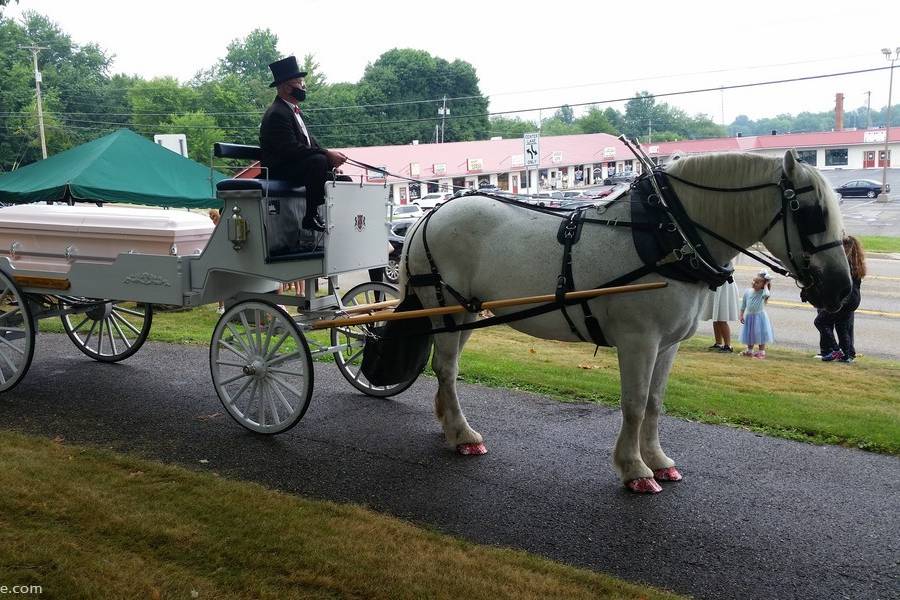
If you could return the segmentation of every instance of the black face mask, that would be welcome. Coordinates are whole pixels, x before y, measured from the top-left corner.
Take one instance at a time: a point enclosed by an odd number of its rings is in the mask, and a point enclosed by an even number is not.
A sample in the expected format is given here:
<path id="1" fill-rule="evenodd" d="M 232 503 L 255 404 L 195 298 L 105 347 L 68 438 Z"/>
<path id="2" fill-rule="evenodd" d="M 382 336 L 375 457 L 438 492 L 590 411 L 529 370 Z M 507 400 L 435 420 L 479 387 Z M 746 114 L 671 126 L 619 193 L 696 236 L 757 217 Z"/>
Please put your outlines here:
<path id="1" fill-rule="evenodd" d="M 299 102 L 305 101 L 306 96 L 306 90 L 299 88 L 292 88 L 290 95 Z"/>

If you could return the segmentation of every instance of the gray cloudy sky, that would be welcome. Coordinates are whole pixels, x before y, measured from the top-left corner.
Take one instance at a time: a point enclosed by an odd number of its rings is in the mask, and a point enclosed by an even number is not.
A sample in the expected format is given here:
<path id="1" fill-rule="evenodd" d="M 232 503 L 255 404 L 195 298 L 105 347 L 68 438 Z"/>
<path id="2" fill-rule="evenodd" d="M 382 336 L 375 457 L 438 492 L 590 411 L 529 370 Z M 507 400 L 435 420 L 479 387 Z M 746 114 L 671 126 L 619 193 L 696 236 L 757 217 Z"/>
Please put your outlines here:
<path id="1" fill-rule="evenodd" d="M 79 44 L 94 42 L 116 56 L 112 70 L 149 77 L 169 75 L 184 81 L 224 55 L 226 44 L 256 28 L 268 28 L 278 36 L 284 54 L 313 53 L 330 82 L 359 80 L 367 63 L 393 47 L 413 47 L 449 60 L 458 58 L 474 64 L 493 112 L 630 97 L 639 89 L 659 93 L 839 72 L 888 65 L 879 49 L 900 46 L 900 2 L 876 2 L 851 18 L 852 7 L 831 2 L 712 1 L 604 3 L 597 0 L 535 3 L 515 2 L 380 2 L 304 0 L 281 2 L 272 0 L 199 2 L 167 0 L 140 2 L 93 0 L 22 0 L 5 11 L 11 17 L 32 9 L 50 17 Z M 723 92 L 718 91 L 663 99 L 691 113 L 705 112 L 717 122 L 729 123 L 740 113 L 756 118 L 789 112 L 832 110 L 836 91 L 845 93 L 847 110 L 866 105 L 866 92 L 870 90 L 873 109 L 887 105 L 888 70 L 876 73 Z M 653 7 L 653 14 L 638 13 L 644 7 Z M 890 25 L 890 31 L 882 33 L 880 25 Z M 900 79 L 894 103 L 900 98 Z"/>

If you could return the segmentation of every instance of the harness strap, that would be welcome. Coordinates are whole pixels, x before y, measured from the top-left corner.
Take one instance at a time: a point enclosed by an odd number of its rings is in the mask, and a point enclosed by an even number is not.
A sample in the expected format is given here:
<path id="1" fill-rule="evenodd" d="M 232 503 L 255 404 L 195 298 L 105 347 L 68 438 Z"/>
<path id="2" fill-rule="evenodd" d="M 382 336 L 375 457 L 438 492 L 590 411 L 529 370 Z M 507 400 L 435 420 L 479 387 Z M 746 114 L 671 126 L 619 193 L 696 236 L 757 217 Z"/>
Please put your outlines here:
<path id="1" fill-rule="evenodd" d="M 561 273 L 558 278 L 555 295 L 556 303 L 560 304 L 560 309 L 572 333 L 581 341 L 586 341 L 576 327 L 563 302 L 564 294 L 575 289 L 573 279 L 571 253 L 572 245 L 580 239 L 582 224 L 583 211 L 575 210 L 561 223 L 558 231 L 557 238 L 563 245 L 563 251 Z"/>

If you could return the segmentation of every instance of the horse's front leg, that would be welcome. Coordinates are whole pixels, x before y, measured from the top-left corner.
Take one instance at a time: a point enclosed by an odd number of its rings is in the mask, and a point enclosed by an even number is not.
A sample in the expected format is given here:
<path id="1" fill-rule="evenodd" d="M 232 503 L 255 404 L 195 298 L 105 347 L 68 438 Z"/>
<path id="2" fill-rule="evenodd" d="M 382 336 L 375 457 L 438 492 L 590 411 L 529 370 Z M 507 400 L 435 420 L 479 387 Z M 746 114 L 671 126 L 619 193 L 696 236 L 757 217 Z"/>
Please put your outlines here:
<path id="1" fill-rule="evenodd" d="M 638 345 L 618 345 L 618 355 L 621 383 L 621 400 L 622 426 L 615 446 L 613 458 L 614 466 L 626 487 L 635 492 L 644 493 L 657 493 L 663 489 L 654 479 L 654 473 L 642 459 L 640 434 L 647 406 L 651 378 L 659 349 L 656 345 L 645 342 Z"/>
<path id="2" fill-rule="evenodd" d="M 435 336 L 432 366 L 438 380 L 438 390 L 435 397 L 435 413 L 442 426 L 447 442 L 456 448 L 457 452 L 464 455 L 481 455 L 487 452 L 482 436 L 470 427 L 460 407 L 456 389 L 456 379 L 458 372 L 458 361 L 463 347 L 471 332 L 439 334 Z"/>
<path id="3" fill-rule="evenodd" d="M 653 471 L 654 477 L 657 481 L 680 481 L 683 477 L 675 466 L 675 462 L 665 454 L 660 445 L 658 427 L 659 417 L 665 394 L 668 379 L 679 345 L 673 344 L 658 353 L 650 384 L 648 400 L 640 432 L 640 450 L 643 461 Z"/>

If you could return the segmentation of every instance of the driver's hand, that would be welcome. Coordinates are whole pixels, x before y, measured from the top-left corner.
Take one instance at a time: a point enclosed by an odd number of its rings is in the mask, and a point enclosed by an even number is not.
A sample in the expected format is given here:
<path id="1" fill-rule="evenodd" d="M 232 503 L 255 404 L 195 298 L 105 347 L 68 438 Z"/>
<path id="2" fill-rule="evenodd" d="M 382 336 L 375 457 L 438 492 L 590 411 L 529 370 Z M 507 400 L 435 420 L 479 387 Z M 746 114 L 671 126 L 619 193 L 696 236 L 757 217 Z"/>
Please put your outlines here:
<path id="1" fill-rule="evenodd" d="M 338 167 L 346 162 L 347 158 L 343 153 L 337 151 L 329 150 L 327 152 L 327 156 L 332 167 Z"/>

